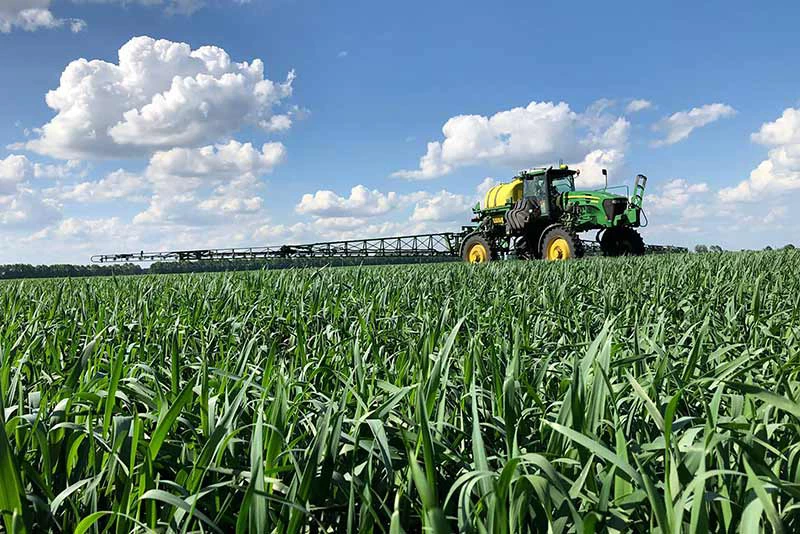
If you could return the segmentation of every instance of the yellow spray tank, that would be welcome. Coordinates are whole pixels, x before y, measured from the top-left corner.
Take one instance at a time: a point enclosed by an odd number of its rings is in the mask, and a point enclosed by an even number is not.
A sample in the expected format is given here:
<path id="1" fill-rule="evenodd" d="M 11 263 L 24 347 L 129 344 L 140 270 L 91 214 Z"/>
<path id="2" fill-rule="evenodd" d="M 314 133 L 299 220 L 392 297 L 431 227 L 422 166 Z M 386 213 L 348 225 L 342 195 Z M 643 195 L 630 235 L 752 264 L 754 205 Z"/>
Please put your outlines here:
<path id="1" fill-rule="evenodd" d="M 510 182 L 498 184 L 487 191 L 484 199 L 483 210 L 489 210 L 506 206 L 509 202 L 513 203 L 521 199 L 523 195 L 523 179 L 516 178 Z M 503 215 L 498 215 L 493 217 L 493 222 L 499 224 L 503 224 Z"/>

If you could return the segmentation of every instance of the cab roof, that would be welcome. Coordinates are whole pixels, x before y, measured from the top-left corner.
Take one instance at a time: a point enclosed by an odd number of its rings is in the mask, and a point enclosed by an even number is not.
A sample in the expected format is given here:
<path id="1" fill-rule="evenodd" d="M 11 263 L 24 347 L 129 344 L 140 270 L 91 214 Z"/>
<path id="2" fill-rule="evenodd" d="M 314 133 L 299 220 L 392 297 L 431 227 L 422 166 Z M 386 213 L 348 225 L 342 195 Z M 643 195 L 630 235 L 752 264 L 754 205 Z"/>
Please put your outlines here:
<path id="1" fill-rule="evenodd" d="M 557 177 L 575 175 L 578 171 L 575 169 L 569 169 L 567 165 L 562 165 L 557 168 L 549 167 L 551 168 L 537 168 L 525 169 L 519 172 L 515 178 L 521 179 L 530 178 L 541 176 L 549 172 L 553 176 Z"/>

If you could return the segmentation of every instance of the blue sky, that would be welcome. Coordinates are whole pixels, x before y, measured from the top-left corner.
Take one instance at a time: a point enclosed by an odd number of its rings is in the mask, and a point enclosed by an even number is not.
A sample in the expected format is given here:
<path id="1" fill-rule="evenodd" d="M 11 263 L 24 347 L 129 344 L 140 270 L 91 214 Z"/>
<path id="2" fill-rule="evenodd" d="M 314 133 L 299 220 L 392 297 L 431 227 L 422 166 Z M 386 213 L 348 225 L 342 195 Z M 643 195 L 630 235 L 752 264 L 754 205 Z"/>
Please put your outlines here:
<path id="1" fill-rule="evenodd" d="M 800 184 L 800 73 L 792 64 L 800 46 L 796 38 L 797 4 L 729 2 L 644 4 L 640 3 L 474 2 L 332 2 L 293 0 L 1 0 L 0 11 L 0 207 L 0 262 L 85 262 L 92 253 L 149 249 L 268 244 L 458 229 L 486 186 L 508 179 L 520 168 L 567 162 L 581 167 L 585 187 L 597 187 L 600 167 L 608 167 L 614 183 L 630 183 L 639 171 L 651 179 L 644 205 L 652 224 L 643 231 L 648 242 L 688 245 L 717 243 L 727 248 L 778 246 L 799 239 L 788 198 Z"/>

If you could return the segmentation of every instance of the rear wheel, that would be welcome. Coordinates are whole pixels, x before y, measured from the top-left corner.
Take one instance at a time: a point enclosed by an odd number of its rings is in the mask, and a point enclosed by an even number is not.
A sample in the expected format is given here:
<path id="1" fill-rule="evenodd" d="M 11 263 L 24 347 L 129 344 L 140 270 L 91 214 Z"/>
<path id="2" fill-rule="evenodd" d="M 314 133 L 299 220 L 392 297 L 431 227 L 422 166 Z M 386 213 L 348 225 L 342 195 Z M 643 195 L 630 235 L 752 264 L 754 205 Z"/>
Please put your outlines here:
<path id="1" fill-rule="evenodd" d="M 462 258 L 469 263 L 485 263 L 492 260 L 492 252 L 490 244 L 486 239 L 479 235 L 472 235 L 465 240 L 462 249 Z"/>
<path id="2" fill-rule="evenodd" d="M 645 245 L 642 238 L 638 232 L 632 228 L 628 227 L 618 227 L 606 229 L 601 238 L 600 244 L 601 250 L 604 256 L 620 256 L 631 255 L 636 256 L 644 254 Z"/>
<path id="3" fill-rule="evenodd" d="M 541 251 L 541 257 L 548 260 L 566 260 L 583 256 L 583 247 L 578 235 L 564 227 L 559 226 L 547 231 L 542 240 Z"/>

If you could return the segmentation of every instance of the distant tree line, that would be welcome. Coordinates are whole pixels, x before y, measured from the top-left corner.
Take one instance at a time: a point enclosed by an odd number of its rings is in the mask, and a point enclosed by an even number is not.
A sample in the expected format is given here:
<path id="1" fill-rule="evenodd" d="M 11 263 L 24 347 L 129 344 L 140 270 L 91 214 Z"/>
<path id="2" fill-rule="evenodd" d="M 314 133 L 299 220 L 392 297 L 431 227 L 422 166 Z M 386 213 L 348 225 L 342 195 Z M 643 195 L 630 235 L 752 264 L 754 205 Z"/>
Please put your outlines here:
<path id="1" fill-rule="evenodd" d="M 704 244 L 697 244 L 694 248 L 695 253 L 722 252 L 725 250 L 718 245 L 714 245 L 708 246 Z M 795 246 L 791 242 L 778 250 L 795 250 Z M 768 245 L 762 250 L 769 251 L 773 250 L 774 248 Z M 747 249 L 741 249 L 743 251 Z"/>
<path id="2" fill-rule="evenodd" d="M 0 265 L 0 279 L 37 278 L 66 277 L 80 277 L 142 274 L 146 272 L 141 266 L 135 264 L 127 263 L 126 264 L 104 265 L 93 264 L 89 265 L 78 265 L 66 264 L 44 265 L 16 264 Z"/>
<path id="3" fill-rule="evenodd" d="M 718 252 L 722 252 L 725 250 L 721 246 L 715 245 L 707 246 L 703 244 L 699 244 L 694 247 L 694 251 L 697 253 L 706 253 L 710 252 L 714 253 Z"/>
<path id="4" fill-rule="evenodd" d="M 341 266 L 418 263 L 427 263 L 451 261 L 455 258 L 431 257 L 403 257 L 399 258 L 381 257 L 370 257 L 366 258 L 294 258 L 261 260 L 227 260 L 184 262 L 155 262 L 148 268 L 132 263 L 77 265 L 66 264 L 44 265 L 16 264 L 0 265 L 0 279 L 53 278 L 133 275 L 154 274 L 241 271 L 306 267 Z"/>

